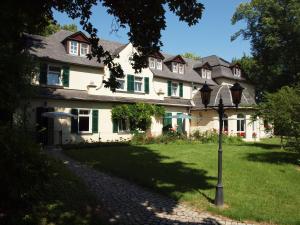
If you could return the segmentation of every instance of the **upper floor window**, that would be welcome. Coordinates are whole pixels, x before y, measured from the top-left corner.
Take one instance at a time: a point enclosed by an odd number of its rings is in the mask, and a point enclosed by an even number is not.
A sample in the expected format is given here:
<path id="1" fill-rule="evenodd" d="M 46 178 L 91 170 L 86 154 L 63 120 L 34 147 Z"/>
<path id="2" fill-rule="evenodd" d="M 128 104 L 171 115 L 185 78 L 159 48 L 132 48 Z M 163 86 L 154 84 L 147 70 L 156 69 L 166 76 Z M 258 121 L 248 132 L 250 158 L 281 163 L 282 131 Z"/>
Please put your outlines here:
<path id="1" fill-rule="evenodd" d="M 172 83 L 171 95 L 174 96 L 178 96 L 178 83 Z"/>
<path id="2" fill-rule="evenodd" d="M 47 80 L 47 84 L 50 85 L 61 85 L 61 68 L 59 67 L 52 66 L 48 66 Z"/>
<path id="3" fill-rule="evenodd" d="M 151 57 L 149 59 L 149 66 L 151 69 L 155 69 L 155 58 Z"/>
<path id="4" fill-rule="evenodd" d="M 134 91 L 137 92 L 142 92 L 142 89 L 143 79 L 144 78 L 140 77 L 135 76 L 134 79 Z"/>
<path id="5" fill-rule="evenodd" d="M 116 89 L 121 90 L 125 90 L 125 79 L 123 78 L 118 78 L 117 81 L 119 83 L 119 87 Z"/>
<path id="6" fill-rule="evenodd" d="M 69 50 L 70 54 L 74 55 L 78 55 L 78 42 L 76 41 L 70 41 L 70 52 Z"/>
<path id="7" fill-rule="evenodd" d="M 179 74 L 184 74 L 184 65 L 180 63 L 179 62 L 178 67 Z"/>
<path id="8" fill-rule="evenodd" d="M 207 79 L 211 79 L 211 70 L 205 69 L 203 68 L 201 72 L 202 74 L 202 78 Z"/>
<path id="9" fill-rule="evenodd" d="M 162 59 L 157 59 L 156 62 L 156 69 L 161 70 L 162 70 Z"/>
<path id="10" fill-rule="evenodd" d="M 82 56 L 86 56 L 89 52 L 89 45 L 85 43 L 81 43 L 80 46 L 80 55 Z"/>
<path id="11" fill-rule="evenodd" d="M 241 69 L 236 67 L 234 67 L 233 70 L 233 75 L 237 77 L 241 77 Z"/>
<path id="12" fill-rule="evenodd" d="M 178 63 L 176 62 L 172 62 L 172 72 L 178 73 Z"/>

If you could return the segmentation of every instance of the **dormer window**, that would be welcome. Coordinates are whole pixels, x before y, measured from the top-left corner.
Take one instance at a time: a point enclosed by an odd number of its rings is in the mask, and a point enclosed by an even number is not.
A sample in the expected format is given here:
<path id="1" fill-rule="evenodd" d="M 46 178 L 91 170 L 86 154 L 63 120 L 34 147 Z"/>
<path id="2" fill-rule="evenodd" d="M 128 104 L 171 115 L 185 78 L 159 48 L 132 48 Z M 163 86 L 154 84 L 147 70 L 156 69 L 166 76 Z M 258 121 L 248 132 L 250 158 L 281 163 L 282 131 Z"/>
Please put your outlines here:
<path id="1" fill-rule="evenodd" d="M 74 55 L 78 55 L 78 42 L 76 41 L 70 41 L 70 52 L 69 50 L 70 54 Z"/>
<path id="2" fill-rule="evenodd" d="M 80 46 L 80 55 L 82 56 L 86 56 L 89 52 L 89 45 L 85 43 L 81 43 Z"/>
<path id="3" fill-rule="evenodd" d="M 162 59 L 152 58 L 154 57 L 149 57 L 149 68 L 152 69 L 162 70 Z"/>
<path id="4" fill-rule="evenodd" d="M 172 62 L 172 72 L 177 73 L 178 73 L 178 63 L 176 62 Z"/>
<path id="5" fill-rule="evenodd" d="M 151 69 L 155 69 L 155 58 L 151 57 L 149 57 L 149 66 Z"/>
<path id="6" fill-rule="evenodd" d="M 178 65 L 178 70 L 179 74 L 184 74 L 184 65 L 180 63 Z"/>
<path id="7" fill-rule="evenodd" d="M 236 77 L 241 77 L 241 69 L 237 67 L 234 67 L 233 70 L 233 75 Z"/>
<path id="8" fill-rule="evenodd" d="M 202 78 L 207 79 L 211 79 L 211 70 L 203 68 L 202 67 L 201 74 Z"/>

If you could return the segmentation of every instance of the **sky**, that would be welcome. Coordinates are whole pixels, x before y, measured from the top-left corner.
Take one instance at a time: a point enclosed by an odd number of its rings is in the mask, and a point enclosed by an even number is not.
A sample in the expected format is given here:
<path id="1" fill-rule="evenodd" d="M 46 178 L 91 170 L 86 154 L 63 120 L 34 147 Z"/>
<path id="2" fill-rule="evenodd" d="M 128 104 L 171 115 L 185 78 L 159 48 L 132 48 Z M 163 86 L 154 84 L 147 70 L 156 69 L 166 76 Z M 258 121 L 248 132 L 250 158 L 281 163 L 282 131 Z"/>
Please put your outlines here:
<path id="1" fill-rule="evenodd" d="M 217 55 L 229 61 L 230 61 L 234 58 L 239 58 L 245 54 L 250 55 L 250 42 L 241 38 L 241 37 L 232 42 L 230 40 L 231 36 L 241 28 L 247 26 L 243 21 L 235 25 L 231 25 L 231 17 L 240 3 L 247 2 L 247 0 L 200 0 L 200 2 L 204 4 L 205 8 L 202 18 L 199 23 L 194 26 L 190 27 L 185 23 L 179 21 L 175 15 L 168 11 L 166 13 L 166 29 L 162 31 L 162 38 L 163 46 L 161 50 L 167 53 L 175 55 L 190 52 L 203 57 L 211 55 Z M 91 19 L 92 24 L 98 29 L 98 36 L 103 39 L 115 41 L 128 44 L 127 29 L 122 29 L 117 32 L 111 32 L 114 18 L 106 13 L 106 9 L 100 5 L 93 8 L 93 13 Z M 57 22 L 63 25 L 66 24 L 75 23 L 80 30 L 80 26 L 77 20 L 73 21 L 64 14 L 54 11 L 54 17 Z"/>

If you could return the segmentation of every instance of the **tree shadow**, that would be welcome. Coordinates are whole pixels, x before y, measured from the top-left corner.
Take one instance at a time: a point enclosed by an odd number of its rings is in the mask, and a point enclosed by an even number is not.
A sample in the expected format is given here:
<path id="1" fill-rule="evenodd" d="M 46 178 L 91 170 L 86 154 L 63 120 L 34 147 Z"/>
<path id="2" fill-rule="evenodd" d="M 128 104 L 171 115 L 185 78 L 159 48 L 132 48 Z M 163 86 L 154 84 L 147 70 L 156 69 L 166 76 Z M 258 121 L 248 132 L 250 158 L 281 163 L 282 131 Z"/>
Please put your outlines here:
<path id="1" fill-rule="evenodd" d="M 300 163 L 298 161 L 300 158 L 300 154 L 298 154 L 294 152 L 285 152 L 271 151 L 267 151 L 269 152 L 257 153 L 250 153 L 246 156 L 247 160 L 252 161 L 269 163 L 276 164 L 292 164 L 296 165 Z"/>
<path id="2" fill-rule="evenodd" d="M 249 143 L 245 142 L 246 143 L 239 144 L 239 146 L 246 146 L 257 147 L 269 150 L 276 149 L 280 148 L 280 144 L 273 144 L 267 143 L 257 142 L 253 142 Z"/>
<path id="3" fill-rule="evenodd" d="M 214 188 L 212 182 L 217 178 L 207 175 L 207 170 L 191 168 L 192 164 L 187 163 L 180 161 L 173 161 L 169 157 L 163 156 L 144 146 L 116 145 L 95 148 L 75 149 L 64 150 L 64 153 L 76 160 L 83 162 L 85 166 L 67 157 L 67 164 L 69 168 L 83 179 L 87 185 L 97 196 L 101 203 L 113 213 L 111 220 L 112 223 L 121 224 L 180 224 L 185 225 L 216 224 L 220 224 L 216 219 L 205 216 L 201 218 L 193 218 L 192 214 L 188 214 L 181 218 L 182 206 L 178 204 L 182 195 L 187 192 L 197 192 L 204 196 L 208 201 L 212 202 L 211 198 L 203 193 L 203 190 Z M 157 193 L 163 193 L 163 196 Z M 135 185 L 136 183 L 142 186 Z M 155 192 L 150 191 L 149 188 Z"/>

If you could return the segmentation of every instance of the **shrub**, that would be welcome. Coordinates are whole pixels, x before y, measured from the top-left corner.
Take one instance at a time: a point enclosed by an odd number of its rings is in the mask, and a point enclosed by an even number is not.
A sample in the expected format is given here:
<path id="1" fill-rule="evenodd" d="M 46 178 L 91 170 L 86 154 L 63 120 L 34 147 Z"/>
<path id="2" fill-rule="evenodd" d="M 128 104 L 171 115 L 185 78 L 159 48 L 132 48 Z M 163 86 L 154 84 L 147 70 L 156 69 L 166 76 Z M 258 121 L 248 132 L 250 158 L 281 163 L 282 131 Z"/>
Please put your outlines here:
<path id="1" fill-rule="evenodd" d="M 192 134 L 192 138 L 195 140 L 199 141 L 202 143 L 218 143 L 219 139 L 219 135 L 217 131 L 218 130 L 213 129 L 213 130 L 201 132 L 202 131 L 197 130 Z M 224 132 L 222 138 L 222 142 L 224 143 L 231 144 L 243 142 L 241 137 L 228 135 L 228 133 L 226 132 Z"/>

